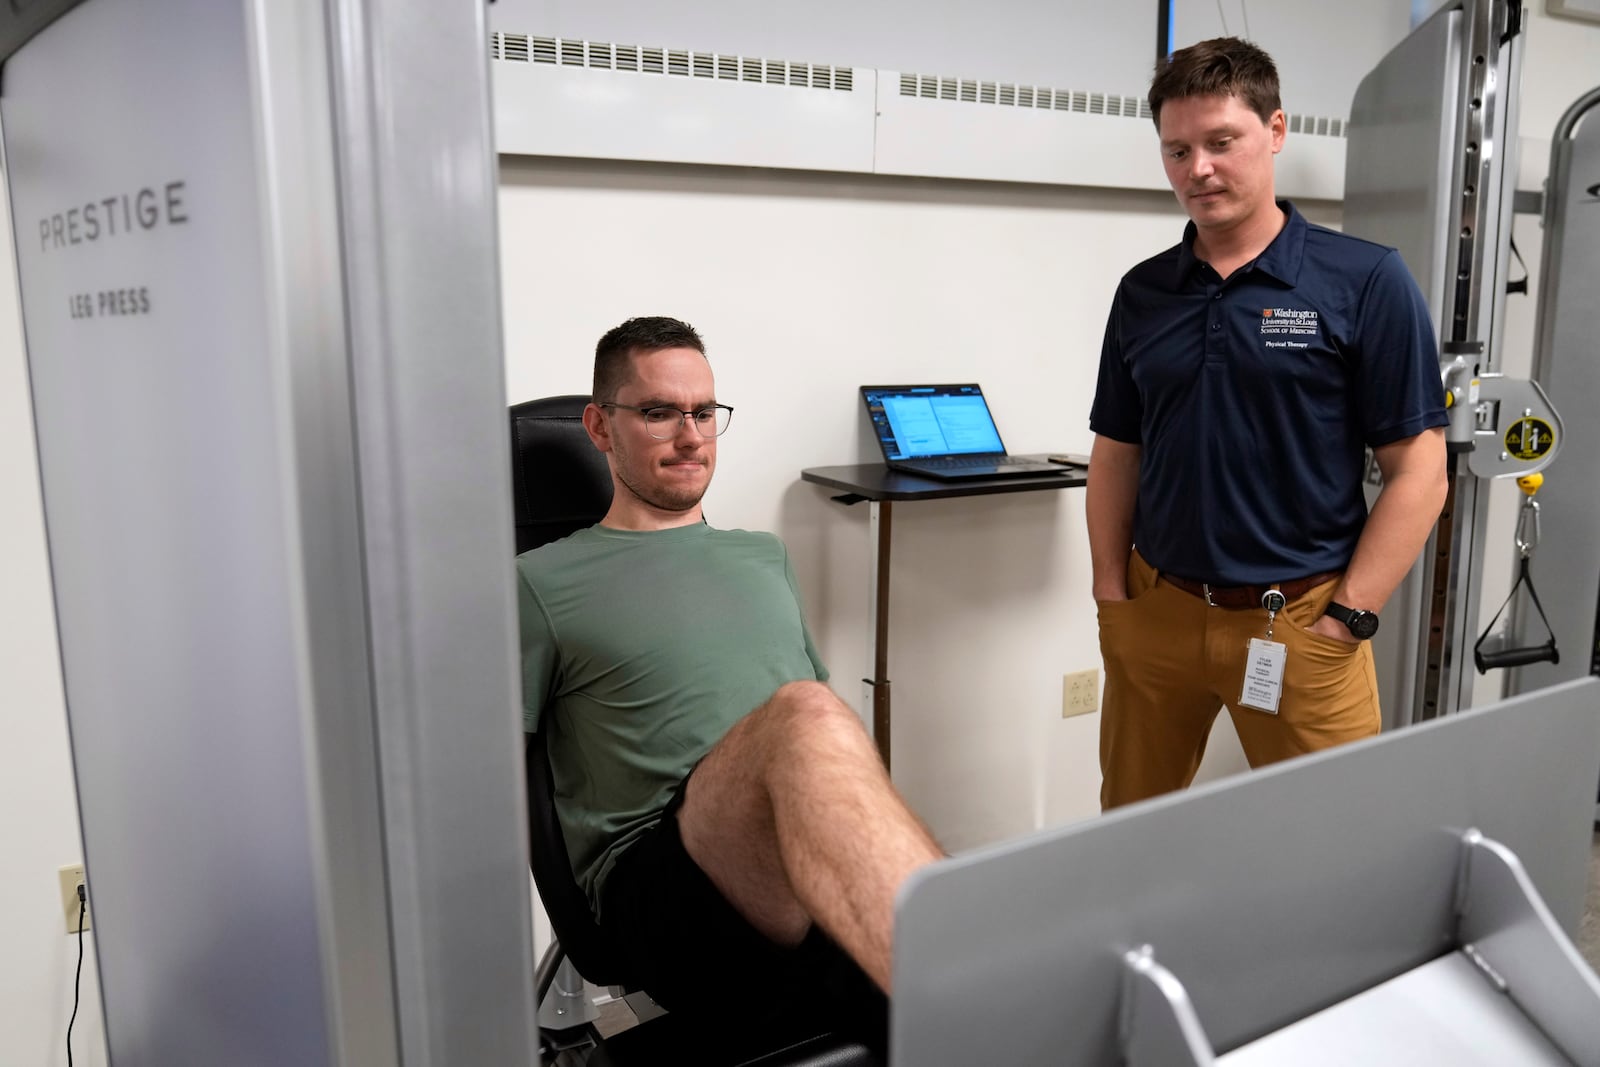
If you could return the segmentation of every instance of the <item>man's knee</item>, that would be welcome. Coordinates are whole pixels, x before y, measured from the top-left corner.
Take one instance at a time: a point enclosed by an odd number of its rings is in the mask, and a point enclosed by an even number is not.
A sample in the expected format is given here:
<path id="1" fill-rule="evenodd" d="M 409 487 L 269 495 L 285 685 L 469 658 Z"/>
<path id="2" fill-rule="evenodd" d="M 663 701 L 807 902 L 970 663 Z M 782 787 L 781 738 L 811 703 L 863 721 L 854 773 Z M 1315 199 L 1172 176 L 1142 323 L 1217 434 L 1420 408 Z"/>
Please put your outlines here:
<path id="1" fill-rule="evenodd" d="M 780 687 L 759 711 L 765 727 L 787 740 L 798 743 L 814 739 L 827 739 L 836 743 L 842 741 L 866 740 L 866 733 L 859 717 L 824 683 L 809 680 L 791 682 Z"/>
<path id="2" fill-rule="evenodd" d="M 802 708 L 814 706 L 842 705 L 837 696 L 826 683 L 813 680 L 795 680 L 780 686 L 769 700 L 769 704 L 786 708 Z"/>

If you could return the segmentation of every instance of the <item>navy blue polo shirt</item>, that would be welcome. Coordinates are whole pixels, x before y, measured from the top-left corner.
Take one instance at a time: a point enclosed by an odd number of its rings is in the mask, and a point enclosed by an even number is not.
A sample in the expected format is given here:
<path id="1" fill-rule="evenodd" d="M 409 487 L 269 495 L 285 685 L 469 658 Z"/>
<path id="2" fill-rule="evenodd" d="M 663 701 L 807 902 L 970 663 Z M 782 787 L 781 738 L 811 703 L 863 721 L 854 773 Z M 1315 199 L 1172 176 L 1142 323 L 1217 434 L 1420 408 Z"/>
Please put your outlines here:
<path id="1" fill-rule="evenodd" d="M 1134 267 L 1119 284 L 1107 324 L 1090 426 L 1096 434 L 1142 447 L 1133 543 L 1156 569 L 1221 585 L 1260 584 L 1302 577 L 1347 567 L 1366 518 L 1362 446 L 1382 446 L 1446 423 L 1435 333 L 1425 299 L 1395 250 L 1307 223 L 1288 201 L 1278 201 L 1288 222 L 1264 253 L 1225 280 L 1193 254 L 1195 227 L 1191 221 L 1180 244 Z"/>

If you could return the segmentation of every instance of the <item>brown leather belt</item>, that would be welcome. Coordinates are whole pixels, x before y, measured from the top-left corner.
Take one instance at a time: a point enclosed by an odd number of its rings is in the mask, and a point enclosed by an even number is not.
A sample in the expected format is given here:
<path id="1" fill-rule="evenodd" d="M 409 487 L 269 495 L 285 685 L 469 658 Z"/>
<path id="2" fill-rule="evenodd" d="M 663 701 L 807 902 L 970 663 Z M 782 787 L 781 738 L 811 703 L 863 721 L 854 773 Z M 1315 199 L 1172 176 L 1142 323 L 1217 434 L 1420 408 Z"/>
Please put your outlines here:
<path id="1" fill-rule="evenodd" d="M 1274 585 L 1240 586 L 1221 587 L 1186 579 L 1162 572 L 1159 579 L 1214 606 L 1232 610 L 1261 608 L 1262 596 Z M 1275 584 L 1286 601 L 1293 601 L 1316 587 L 1339 577 L 1343 571 L 1331 571 Z"/>

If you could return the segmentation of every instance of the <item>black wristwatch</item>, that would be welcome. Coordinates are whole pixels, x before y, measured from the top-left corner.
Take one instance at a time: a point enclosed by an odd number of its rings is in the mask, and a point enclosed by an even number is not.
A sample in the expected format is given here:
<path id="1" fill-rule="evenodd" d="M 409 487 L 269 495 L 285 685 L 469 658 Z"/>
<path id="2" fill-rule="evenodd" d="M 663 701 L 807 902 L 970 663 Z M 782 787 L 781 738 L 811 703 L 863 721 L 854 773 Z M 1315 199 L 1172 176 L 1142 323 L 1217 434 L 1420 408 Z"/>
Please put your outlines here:
<path id="1" fill-rule="evenodd" d="M 1375 635 L 1379 627 L 1379 618 L 1376 613 L 1360 609 L 1353 609 L 1331 601 L 1326 608 L 1326 614 L 1343 623 L 1349 630 L 1353 636 L 1360 640 L 1367 640 Z"/>

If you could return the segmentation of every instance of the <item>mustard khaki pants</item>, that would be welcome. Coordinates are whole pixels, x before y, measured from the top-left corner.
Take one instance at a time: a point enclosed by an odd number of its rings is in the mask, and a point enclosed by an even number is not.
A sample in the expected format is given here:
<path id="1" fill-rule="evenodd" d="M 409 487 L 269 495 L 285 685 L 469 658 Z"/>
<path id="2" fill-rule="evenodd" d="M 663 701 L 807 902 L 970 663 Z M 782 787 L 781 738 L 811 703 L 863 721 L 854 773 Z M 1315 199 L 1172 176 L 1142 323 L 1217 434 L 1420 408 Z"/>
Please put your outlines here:
<path id="1" fill-rule="evenodd" d="M 1159 579 L 1156 571 L 1135 551 L 1128 566 L 1128 600 L 1099 604 L 1099 635 L 1106 674 L 1101 726 L 1102 807 L 1107 809 L 1189 786 L 1197 771 L 1215 718 L 1222 707 L 1227 707 L 1251 768 L 1378 734 L 1381 722 L 1371 644 L 1341 642 L 1306 630 L 1324 611 L 1338 581 L 1333 579 L 1290 602 L 1276 617 L 1272 639 L 1286 645 L 1286 662 L 1278 712 L 1273 714 L 1239 705 L 1250 639 L 1266 637 L 1267 614 L 1264 609 L 1225 610 Z"/>

